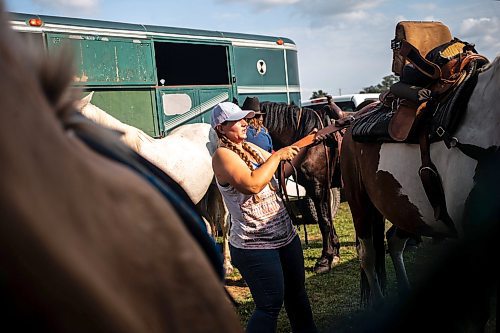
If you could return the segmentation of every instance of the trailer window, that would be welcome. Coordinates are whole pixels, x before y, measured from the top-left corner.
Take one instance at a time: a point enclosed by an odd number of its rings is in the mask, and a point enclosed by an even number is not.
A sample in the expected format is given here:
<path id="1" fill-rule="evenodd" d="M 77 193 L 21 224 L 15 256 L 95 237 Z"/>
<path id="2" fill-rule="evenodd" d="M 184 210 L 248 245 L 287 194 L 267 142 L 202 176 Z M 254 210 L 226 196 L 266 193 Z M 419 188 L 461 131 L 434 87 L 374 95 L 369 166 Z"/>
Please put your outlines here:
<path id="1" fill-rule="evenodd" d="M 166 86 L 189 85 L 226 85 L 230 84 L 227 56 L 227 47 L 218 45 L 191 44 L 185 43 L 159 42 L 155 42 L 155 56 L 157 69 L 158 83 L 161 84 L 161 80 L 165 80 L 163 84 Z"/>

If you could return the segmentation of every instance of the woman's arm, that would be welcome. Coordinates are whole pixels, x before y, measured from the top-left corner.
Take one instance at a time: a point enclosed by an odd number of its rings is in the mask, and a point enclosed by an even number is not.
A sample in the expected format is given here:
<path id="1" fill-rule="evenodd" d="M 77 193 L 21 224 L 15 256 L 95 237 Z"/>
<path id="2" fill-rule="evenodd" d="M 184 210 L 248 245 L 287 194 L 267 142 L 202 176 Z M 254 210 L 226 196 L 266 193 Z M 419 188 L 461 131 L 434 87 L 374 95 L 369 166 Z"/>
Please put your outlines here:
<path id="1" fill-rule="evenodd" d="M 304 159 L 307 151 L 308 147 L 303 147 L 305 148 L 299 148 L 299 150 L 297 154 L 290 162 L 292 163 L 293 167 L 298 168 Z M 246 142 L 249 144 L 255 149 L 259 151 L 263 156 L 265 160 L 269 158 L 272 154 L 266 151 L 260 147 L 252 143 Z M 290 163 L 285 163 L 285 178 L 287 178 L 291 175 L 293 174 L 293 169 Z M 313 130 L 310 134 L 314 134 L 317 130 Z"/>
<path id="2" fill-rule="evenodd" d="M 258 194 L 270 181 L 277 169 L 281 160 L 292 160 L 297 154 L 300 148 L 293 146 L 283 148 L 271 155 L 259 148 L 259 152 L 264 152 L 263 154 L 265 161 L 258 169 L 251 171 L 242 159 L 236 153 L 229 149 L 225 148 L 218 148 L 212 159 L 212 164 L 215 175 L 218 181 L 221 185 L 230 184 L 238 191 L 245 194 Z"/>
<path id="3" fill-rule="evenodd" d="M 298 168 L 304 159 L 307 151 L 309 147 L 305 147 L 300 149 L 297 155 L 289 162 L 293 165 L 290 165 L 290 163 L 285 163 L 284 168 L 284 177 L 287 178 L 294 173 L 294 168 Z"/>

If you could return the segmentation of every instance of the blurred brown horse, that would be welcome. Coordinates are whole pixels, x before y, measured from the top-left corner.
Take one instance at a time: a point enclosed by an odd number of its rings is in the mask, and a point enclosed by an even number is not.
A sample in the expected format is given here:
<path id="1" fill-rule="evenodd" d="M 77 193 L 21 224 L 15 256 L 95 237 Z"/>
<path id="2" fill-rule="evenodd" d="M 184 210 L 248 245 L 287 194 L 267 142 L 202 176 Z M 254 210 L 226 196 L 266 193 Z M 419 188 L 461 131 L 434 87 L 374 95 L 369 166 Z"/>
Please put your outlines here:
<path id="1" fill-rule="evenodd" d="M 333 219 L 336 210 L 332 208 L 332 191 L 334 175 L 339 154 L 337 140 L 332 140 L 327 144 L 320 144 L 309 147 L 306 155 L 298 170 L 298 177 L 296 181 L 306 189 L 306 193 L 312 202 L 307 207 L 310 211 L 308 215 L 314 217 L 321 230 L 323 246 L 321 257 L 316 261 L 315 272 L 324 272 L 330 270 L 332 266 L 339 261 L 340 242 L 334 226 Z M 273 141 L 274 150 L 290 145 L 307 135 L 315 128 L 320 129 L 330 124 L 330 118 L 327 113 L 322 110 L 317 111 L 307 108 L 302 108 L 284 103 L 261 102 L 261 109 L 265 114 L 264 125 L 269 131 Z"/>
<path id="2" fill-rule="evenodd" d="M 120 142 L 117 135 L 87 120 L 74 109 L 75 100 L 69 87 L 72 78 L 71 59 L 63 55 L 55 59 L 47 59 L 28 47 L 8 26 L 7 19 L 0 7 L 0 86 L 2 118 L 0 122 L 0 159 L 2 166 L 0 176 L 0 269 L 1 317 L 4 327 L 13 327 L 16 331 L 87 332 L 241 332 L 239 321 L 224 291 L 221 277 L 223 264 L 214 255 L 215 249 L 199 226 L 200 221 L 185 193 L 171 179 Z"/>

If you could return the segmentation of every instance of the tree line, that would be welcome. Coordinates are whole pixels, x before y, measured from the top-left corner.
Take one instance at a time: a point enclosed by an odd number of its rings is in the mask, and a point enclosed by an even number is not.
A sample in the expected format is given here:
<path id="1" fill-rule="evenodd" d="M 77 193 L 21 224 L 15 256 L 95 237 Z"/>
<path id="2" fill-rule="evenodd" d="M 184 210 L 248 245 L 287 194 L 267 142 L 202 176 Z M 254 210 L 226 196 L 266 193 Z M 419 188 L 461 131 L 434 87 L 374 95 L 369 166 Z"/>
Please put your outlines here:
<path id="1" fill-rule="evenodd" d="M 359 93 L 363 94 L 364 93 L 381 93 L 390 89 L 391 85 L 399 81 L 399 78 L 393 74 L 391 74 L 382 78 L 382 80 L 379 84 L 366 87 L 363 88 Z M 320 89 L 321 90 L 315 91 L 314 90 L 310 98 L 311 99 L 317 98 L 325 96 L 330 95 L 329 93 L 325 91 Z"/>

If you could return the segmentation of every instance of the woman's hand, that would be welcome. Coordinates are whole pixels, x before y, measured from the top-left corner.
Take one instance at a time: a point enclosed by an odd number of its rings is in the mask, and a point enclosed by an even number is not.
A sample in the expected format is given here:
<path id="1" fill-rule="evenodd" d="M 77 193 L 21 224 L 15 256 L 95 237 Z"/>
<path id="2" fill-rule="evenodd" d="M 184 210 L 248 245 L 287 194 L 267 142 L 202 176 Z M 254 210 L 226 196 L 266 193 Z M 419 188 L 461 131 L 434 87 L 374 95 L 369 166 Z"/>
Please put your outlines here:
<path id="1" fill-rule="evenodd" d="M 275 152 L 274 154 L 276 154 L 279 158 L 281 161 L 288 160 L 292 160 L 298 153 L 300 149 L 299 147 L 295 146 L 288 146 L 283 148 L 282 148 Z"/>
<path id="2" fill-rule="evenodd" d="M 316 134 L 316 135 L 314 138 L 314 142 L 317 143 L 318 143 L 327 139 L 330 138 L 329 134 L 317 134 L 318 133 L 318 129 L 316 128 L 314 128 L 311 132 L 310 134 Z"/>

